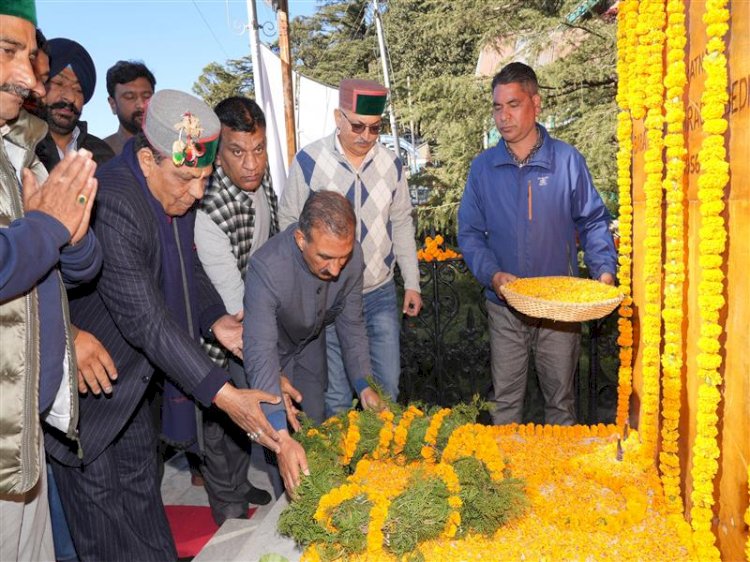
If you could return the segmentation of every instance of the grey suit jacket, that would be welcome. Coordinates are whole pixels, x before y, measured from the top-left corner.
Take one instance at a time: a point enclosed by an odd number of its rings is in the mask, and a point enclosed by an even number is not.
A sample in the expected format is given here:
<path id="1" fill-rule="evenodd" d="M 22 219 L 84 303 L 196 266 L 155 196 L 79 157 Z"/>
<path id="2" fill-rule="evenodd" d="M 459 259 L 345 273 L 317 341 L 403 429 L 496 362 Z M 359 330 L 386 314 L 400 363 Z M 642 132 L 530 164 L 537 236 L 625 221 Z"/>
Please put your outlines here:
<path id="1" fill-rule="evenodd" d="M 310 272 L 294 239 L 295 223 L 271 239 L 251 257 L 246 274 L 244 304 L 244 364 L 250 386 L 279 396 L 279 373 L 282 369 L 294 384 L 295 377 L 305 376 L 305 369 L 326 369 L 324 327 L 334 322 L 341 345 L 345 367 L 354 388 L 359 392 L 367 386 L 365 378 L 372 374 L 362 301 L 363 259 L 360 243 L 355 243 L 352 257 L 335 281 L 323 281 Z M 279 405 L 263 404 L 264 411 L 276 429 L 286 428 L 283 401 Z M 308 346 L 316 346 L 319 353 L 309 354 Z M 304 351 L 306 363 L 297 362 Z M 326 378 L 326 373 L 312 373 Z"/>
<path id="2" fill-rule="evenodd" d="M 209 406 L 218 389 L 228 380 L 228 374 L 215 366 L 188 332 L 173 320 L 165 306 L 160 283 L 161 249 L 154 213 L 139 183 L 140 168 L 135 171 L 124 152 L 97 170 L 99 185 L 93 228 L 102 247 L 104 260 L 101 274 L 95 286 L 71 298 L 71 316 L 73 324 L 95 335 L 112 356 L 118 375 L 111 396 L 87 394 L 81 397 L 79 429 L 83 459 L 77 458 L 75 446 L 56 431 L 48 430 L 45 443 L 49 453 L 63 464 L 74 465 L 91 462 L 111 443 L 124 427 L 141 401 L 155 371 L 159 370 L 204 406 Z M 201 332 L 206 335 L 210 326 L 226 312 L 221 299 L 203 270 L 199 260 L 193 256 L 197 293 L 192 312 L 199 318 Z"/>

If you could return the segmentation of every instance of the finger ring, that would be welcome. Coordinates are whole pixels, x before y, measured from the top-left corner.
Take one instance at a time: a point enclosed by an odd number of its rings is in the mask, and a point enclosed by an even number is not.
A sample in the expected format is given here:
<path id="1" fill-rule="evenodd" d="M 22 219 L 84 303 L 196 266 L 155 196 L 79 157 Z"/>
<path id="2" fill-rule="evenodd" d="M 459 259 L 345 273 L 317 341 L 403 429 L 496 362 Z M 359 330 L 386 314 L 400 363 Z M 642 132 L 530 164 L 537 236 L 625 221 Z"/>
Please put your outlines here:
<path id="1" fill-rule="evenodd" d="M 253 441 L 258 439 L 259 435 L 259 434 L 255 432 L 252 432 L 247 434 L 247 436 Z"/>
<path id="2" fill-rule="evenodd" d="M 77 202 L 81 205 L 86 205 L 87 201 L 88 200 L 86 195 L 82 193 L 80 193 L 77 198 Z"/>

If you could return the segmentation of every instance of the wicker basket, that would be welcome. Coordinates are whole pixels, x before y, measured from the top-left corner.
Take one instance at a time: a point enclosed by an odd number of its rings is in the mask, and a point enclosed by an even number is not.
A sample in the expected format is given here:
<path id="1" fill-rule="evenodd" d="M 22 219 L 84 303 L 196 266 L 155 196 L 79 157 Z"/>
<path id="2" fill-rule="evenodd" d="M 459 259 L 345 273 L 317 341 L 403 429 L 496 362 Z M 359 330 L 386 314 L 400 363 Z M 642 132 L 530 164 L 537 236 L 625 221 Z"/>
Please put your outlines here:
<path id="1" fill-rule="evenodd" d="M 612 312 L 622 301 L 623 295 L 608 299 L 591 302 L 581 303 L 548 300 L 523 294 L 515 291 L 511 282 L 500 288 L 501 293 L 511 307 L 528 316 L 568 322 L 579 322 L 603 318 Z M 599 283 L 596 281 L 580 278 L 568 278 L 568 281 L 575 279 L 574 283 Z M 540 280 L 547 279 L 552 281 L 556 277 L 536 278 Z"/>

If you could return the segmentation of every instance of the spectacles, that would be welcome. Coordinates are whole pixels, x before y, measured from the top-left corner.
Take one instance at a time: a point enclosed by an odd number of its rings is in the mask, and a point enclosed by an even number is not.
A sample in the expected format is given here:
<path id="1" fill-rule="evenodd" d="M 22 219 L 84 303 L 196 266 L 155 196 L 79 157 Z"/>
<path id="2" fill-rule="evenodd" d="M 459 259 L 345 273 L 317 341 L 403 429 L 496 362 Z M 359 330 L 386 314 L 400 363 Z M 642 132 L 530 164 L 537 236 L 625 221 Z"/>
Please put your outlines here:
<path id="1" fill-rule="evenodd" d="M 360 122 L 352 122 L 347 115 L 343 111 L 339 110 L 344 117 L 350 125 L 351 129 L 353 133 L 358 134 L 362 133 L 367 128 L 371 134 L 375 135 L 379 135 L 382 128 L 382 121 L 375 124 L 370 125 L 366 125 Z"/>

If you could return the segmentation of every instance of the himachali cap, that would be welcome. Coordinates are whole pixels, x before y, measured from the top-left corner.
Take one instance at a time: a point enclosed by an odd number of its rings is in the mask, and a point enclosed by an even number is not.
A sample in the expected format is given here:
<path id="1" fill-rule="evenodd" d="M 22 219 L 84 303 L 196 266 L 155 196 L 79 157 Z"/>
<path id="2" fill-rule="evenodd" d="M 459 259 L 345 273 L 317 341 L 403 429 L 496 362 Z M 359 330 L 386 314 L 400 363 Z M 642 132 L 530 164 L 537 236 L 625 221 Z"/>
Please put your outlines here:
<path id="1" fill-rule="evenodd" d="M 216 155 L 221 126 L 218 118 L 208 105 L 201 100 L 189 94 L 176 90 L 164 89 L 156 92 L 150 99 L 144 118 L 143 131 L 151 146 L 162 154 L 171 157 L 174 166 L 204 167 L 213 163 Z"/>
<path id="2" fill-rule="evenodd" d="M 91 99 L 94 93 L 96 82 L 96 72 L 94 62 L 85 48 L 75 41 L 65 38 L 53 38 L 48 41 L 50 72 L 50 78 L 56 76 L 68 66 L 72 69 L 82 89 L 85 105 Z"/>
<path id="3" fill-rule="evenodd" d="M 340 82 L 339 93 L 339 105 L 340 109 L 362 115 L 378 116 L 382 114 L 384 110 L 388 93 L 387 89 L 375 81 L 358 79 L 346 79 Z"/>
<path id="4" fill-rule="evenodd" d="M 37 23 L 35 4 L 35 0 L 0 0 L 0 15 L 5 15 L 14 16 L 29 21 L 36 27 Z"/>

